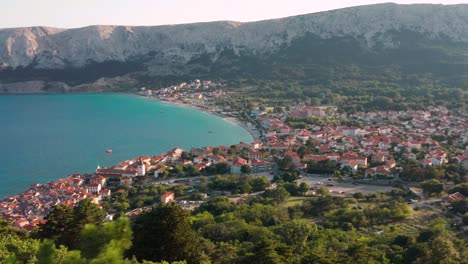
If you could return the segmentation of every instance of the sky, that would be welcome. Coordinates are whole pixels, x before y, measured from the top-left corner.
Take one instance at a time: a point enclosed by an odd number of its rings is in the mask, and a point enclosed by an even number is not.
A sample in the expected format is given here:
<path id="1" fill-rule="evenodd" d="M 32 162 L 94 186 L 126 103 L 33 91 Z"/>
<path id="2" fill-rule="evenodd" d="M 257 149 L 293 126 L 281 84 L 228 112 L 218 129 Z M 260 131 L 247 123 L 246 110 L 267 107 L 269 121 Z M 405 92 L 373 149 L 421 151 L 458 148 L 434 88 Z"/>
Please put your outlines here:
<path id="1" fill-rule="evenodd" d="M 318 12 L 346 7 L 381 3 L 390 1 L 352 0 L 0 0 L 1 15 L 0 28 L 36 26 L 47 26 L 63 28 L 73 28 L 94 25 L 157 25 L 228 20 L 246 22 Z M 392 2 L 402 4 L 421 3 L 448 4 L 468 3 L 468 0 L 423 1 L 417 0 L 397 0 Z"/>

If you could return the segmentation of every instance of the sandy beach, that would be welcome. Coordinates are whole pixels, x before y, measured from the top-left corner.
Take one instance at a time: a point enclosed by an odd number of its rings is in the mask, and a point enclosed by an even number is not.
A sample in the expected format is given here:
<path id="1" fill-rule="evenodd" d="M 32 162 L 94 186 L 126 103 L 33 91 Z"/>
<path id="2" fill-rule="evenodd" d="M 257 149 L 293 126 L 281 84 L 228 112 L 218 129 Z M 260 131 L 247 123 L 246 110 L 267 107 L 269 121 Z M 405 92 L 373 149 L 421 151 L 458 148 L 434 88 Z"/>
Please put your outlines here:
<path id="1" fill-rule="evenodd" d="M 221 114 L 217 112 L 212 111 L 208 109 L 185 103 L 180 101 L 176 101 L 162 100 L 152 97 L 145 97 L 147 98 L 161 102 L 162 102 L 182 107 L 188 108 L 206 113 L 212 115 L 214 115 L 223 119 L 228 122 L 232 123 L 243 128 L 245 130 L 252 136 L 253 140 L 257 142 L 261 142 L 260 135 L 260 134 L 257 130 L 253 129 L 250 127 L 245 123 L 233 117 L 229 117 Z"/>

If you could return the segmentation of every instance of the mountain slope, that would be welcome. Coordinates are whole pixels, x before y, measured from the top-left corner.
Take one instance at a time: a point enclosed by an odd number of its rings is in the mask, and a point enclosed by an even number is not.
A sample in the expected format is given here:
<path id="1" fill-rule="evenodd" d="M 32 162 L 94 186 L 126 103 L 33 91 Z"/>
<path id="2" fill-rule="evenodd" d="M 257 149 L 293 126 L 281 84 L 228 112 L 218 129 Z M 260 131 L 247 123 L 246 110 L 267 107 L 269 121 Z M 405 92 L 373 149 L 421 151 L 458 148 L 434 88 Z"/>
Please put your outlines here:
<path id="1" fill-rule="evenodd" d="M 382 4 L 350 8 L 285 18 L 246 23 L 223 21 L 217 22 L 148 27 L 110 26 L 96 26 L 74 29 L 61 29 L 38 27 L 0 30 L 0 80 L 3 84 L 24 81 L 40 80 L 45 82 L 60 81 L 72 85 L 93 82 L 102 77 L 129 76 L 143 82 L 198 77 L 235 79 L 242 78 L 282 79 L 307 80 L 313 83 L 327 82 L 331 78 L 352 78 L 352 74 L 347 69 L 352 66 L 370 78 L 382 76 L 382 71 L 378 68 L 396 67 L 401 74 L 426 74 L 448 85 L 467 87 L 464 75 L 467 69 L 468 39 L 468 5 L 409 5 Z M 332 74 L 338 70 L 341 74 Z"/>

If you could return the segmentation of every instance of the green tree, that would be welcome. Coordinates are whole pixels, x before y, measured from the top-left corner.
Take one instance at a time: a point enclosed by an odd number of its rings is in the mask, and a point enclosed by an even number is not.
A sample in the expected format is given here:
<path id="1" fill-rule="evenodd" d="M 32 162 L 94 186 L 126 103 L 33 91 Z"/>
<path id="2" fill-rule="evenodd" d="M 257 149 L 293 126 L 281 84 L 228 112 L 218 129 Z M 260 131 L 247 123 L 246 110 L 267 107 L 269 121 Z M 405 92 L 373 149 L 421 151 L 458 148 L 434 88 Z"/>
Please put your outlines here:
<path id="1" fill-rule="evenodd" d="M 287 155 L 283 158 L 284 159 L 279 160 L 278 165 L 280 170 L 287 171 L 294 171 L 296 168 L 295 163 L 294 165 L 293 160 L 291 156 Z"/>
<path id="2" fill-rule="evenodd" d="M 275 204 L 285 203 L 290 196 L 289 192 L 283 187 L 279 186 L 275 189 L 269 189 L 265 191 L 262 195 L 262 197 L 269 199 Z"/>
<path id="3" fill-rule="evenodd" d="M 210 198 L 204 203 L 195 211 L 200 212 L 206 211 L 210 213 L 215 216 L 217 216 L 223 213 L 226 213 L 234 210 L 234 203 L 226 197 L 220 196 L 216 197 L 214 197 Z"/>
<path id="4" fill-rule="evenodd" d="M 313 225 L 304 220 L 294 220 L 286 223 L 282 225 L 275 229 L 275 233 L 280 235 L 284 243 L 292 247 L 295 254 L 302 254 L 306 248 L 308 241 L 314 233 L 318 230 L 316 225 Z"/>
<path id="5" fill-rule="evenodd" d="M 444 236 L 438 236 L 432 241 L 431 246 L 431 263 L 441 263 L 445 264 L 454 263 L 460 263 L 461 259 L 460 258 L 460 252 L 456 249 L 454 244 L 451 239 Z"/>
<path id="6" fill-rule="evenodd" d="M 40 225 L 38 235 L 41 238 L 53 239 L 57 245 L 64 245 L 72 249 L 78 248 L 79 242 L 79 234 L 86 224 L 100 224 L 104 219 L 106 213 L 89 199 L 84 199 L 77 204 L 73 209 L 62 205 L 57 206 L 44 218 L 47 220 L 45 224 Z"/>
<path id="7" fill-rule="evenodd" d="M 427 181 L 421 182 L 421 186 L 423 190 L 424 193 L 428 196 L 432 196 L 433 194 L 438 195 L 443 191 L 444 187 L 444 186 L 439 180 L 435 179 L 432 179 Z"/>
<path id="8" fill-rule="evenodd" d="M 257 177 L 259 178 L 255 178 L 252 182 L 252 191 L 255 192 L 264 191 L 270 185 L 270 181 L 265 177 Z"/>
<path id="9" fill-rule="evenodd" d="M 249 174 L 251 171 L 251 167 L 248 165 L 242 165 L 241 168 L 241 172 L 244 174 Z"/>
<path id="10" fill-rule="evenodd" d="M 324 196 L 329 195 L 330 191 L 329 193 L 329 189 L 323 186 L 322 186 L 318 188 L 316 192 L 317 195 Z"/>
<path id="11" fill-rule="evenodd" d="M 80 247 L 83 257 L 90 259 L 96 258 L 113 240 L 113 247 L 117 246 L 121 247 L 117 249 L 121 257 L 124 252 L 130 248 L 132 243 L 132 232 L 129 219 L 125 217 L 121 217 L 113 222 L 107 222 L 98 226 L 94 224 L 87 224 L 81 232 L 80 243 Z"/>
<path id="12" fill-rule="evenodd" d="M 60 245 L 64 245 L 68 247 L 72 246 L 74 239 L 74 234 L 72 231 L 75 227 L 74 220 L 73 209 L 67 206 L 63 205 L 56 205 L 51 211 L 44 219 L 45 223 L 39 225 L 39 230 L 38 235 L 40 238 L 44 238 L 53 240 L 57 246 Z"/>
<path id="13" fill-rule="evenodd" d="M 142 259 L 153 261 L 160 261 L 165 260 L 170 262 L 175 261 L 186 260 L 190 262 L 195 262 L 196 257 L 200 254 L 198 247 L 199 239 L 192 229 L 190 219 L 190 213 L 174 203 L 162 204 L 154 208 L 149 212 L 142 214 L 135 220 L 134 229 L 134 244 L 131 253 L 141 260 Z"/>

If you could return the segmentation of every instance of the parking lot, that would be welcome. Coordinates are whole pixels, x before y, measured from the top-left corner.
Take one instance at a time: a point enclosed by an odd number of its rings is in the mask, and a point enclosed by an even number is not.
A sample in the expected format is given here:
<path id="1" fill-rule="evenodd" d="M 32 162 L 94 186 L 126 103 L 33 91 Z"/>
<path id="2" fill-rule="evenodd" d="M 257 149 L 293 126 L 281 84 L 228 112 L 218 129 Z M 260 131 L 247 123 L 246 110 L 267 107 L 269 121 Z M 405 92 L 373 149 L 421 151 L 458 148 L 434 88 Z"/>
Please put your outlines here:
<path id="1" fill-rule="evenodd" d="M 346 182 L 329 181 L 327 177 L 323 176 L 315 175 L 302 175 L 303 178 L 299 180 L 299 183 L 303 181 L 307 183 L 310 187 L 316 186 L 321 187 L 319 186 L 324 186 L 329 189 L 331 193 L 345 195 L 360 192 L 364 194 L 368 194 L 378 192 L 387 192 L 392 190 L 394 188 L 391 186 L 385 186 L 365 184 L 354 184 L 349 182 L 345 183 Z"/>

